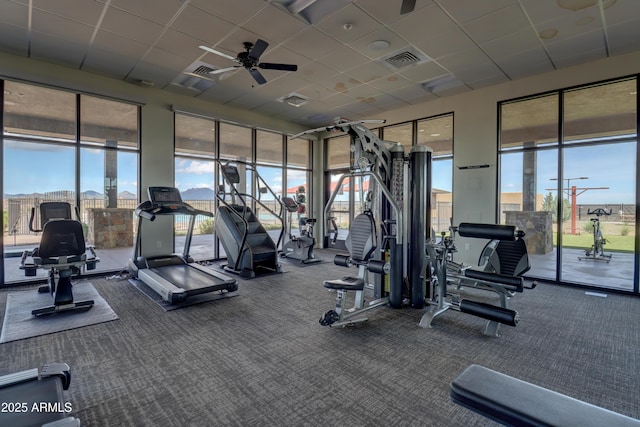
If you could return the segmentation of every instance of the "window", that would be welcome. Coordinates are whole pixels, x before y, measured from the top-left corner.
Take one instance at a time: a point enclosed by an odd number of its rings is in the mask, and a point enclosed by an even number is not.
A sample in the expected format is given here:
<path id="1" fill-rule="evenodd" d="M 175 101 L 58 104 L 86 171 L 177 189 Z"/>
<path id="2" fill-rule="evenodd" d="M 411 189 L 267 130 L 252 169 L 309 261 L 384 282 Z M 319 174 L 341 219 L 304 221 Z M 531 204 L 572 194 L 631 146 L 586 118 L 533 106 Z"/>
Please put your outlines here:
<path id="1" fill-rule="evenodd" d="M 125 265 L 133 245 L 134 227 L 134 209 L 138 199 L 138 106 L 123 102 L 22 83 L 4 81 L 5 101 L 2 112 L 4 121 L 3 138 L 3 190 L 7 197 L 3 200 L 5 215 L 4 246 L 5 253 L 4 276 L 6 283 L 24 280 L 24 274 L 18 268 L 19 258 L 11 258 L 15 254 L 38 245 L 41 236 L 28 230 L 32 207 L 37 212 L 41 201 L 64 201 L 70 203 L 73 211 L 78 206 L 86 241 L 100 251 L 116 250 L 115 256 L 102 256 L 96 272 L 119 270 Z M 36 278 L 45 277 L 47 271 L 41 270 Z"/>
<path id="2" fill-rule="evenodd" d="M 637 79 L 626 79 L 566 90 L 527 99 L 505 102 L 500 105 L 500 222 L 517 225 L 527 233 L 525 237 L 533 267 L 530 272 L 532 276 L 571 283 L 638 292 L 637 278 L 627 272 L 634 271 L 635 257 L 637 148 Z M 592 213 L 600 208 L 611 214 L 598 216 Z M 598 237 L 596 224 L 603 235 Z"/>
<path id="3" fill-rule="evenodd" d="M 417 121 L 417 144 L 430 147 L 433 151 L 432 172 L 432 191 L 431 202 L 432 216 L 432 228 L 435 233 L 447 232 L 450 226 L 453 214 L 453 114 L 447 114 Z"/>
<path id="4" fill-rule="evenodd" d="M 250 161 L 253 159 L 252 152 L 252 130 L 249 128 L 223 122 L 219 122 L 220 133 L 219 148 L 219 155 L 222 159 Z"/>

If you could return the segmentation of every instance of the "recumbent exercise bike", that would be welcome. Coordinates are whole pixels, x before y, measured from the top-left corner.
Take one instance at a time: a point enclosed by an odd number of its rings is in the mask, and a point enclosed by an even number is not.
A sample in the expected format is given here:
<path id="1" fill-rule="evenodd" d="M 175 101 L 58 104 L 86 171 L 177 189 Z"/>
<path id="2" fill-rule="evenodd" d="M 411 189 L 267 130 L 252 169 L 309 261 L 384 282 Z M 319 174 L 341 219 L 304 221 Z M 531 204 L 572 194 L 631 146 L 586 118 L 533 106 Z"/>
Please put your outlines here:
<path id="1" fill-rule="evenodd" d="M 83 268 L 94 270 L 99 259 L 92 246 L 86 246 L 82 224 L 79 220 L 79 213 L 76 207 L 76 216 L 78 220 L 72 220 L 70 203 L 64 202 L 41 202 L 40 207 L 40 229 L 34 228 L 34 221 L 36 214 L 36 209 L 32 207 L 29 225 L 31 232 L 42 233 L 40 245 L 32 250 L 24 251 L 21 260 L 20 269 L 25 270 L 25 276 L 36 276 L 38 269 L 49 270 L 48 285 L 42 286 L 38 289 L 39 293 L 49 292 L 52 296 L 54 301 L 53 305 L 31 311 L 33 316 L 38 316 L 72 310 L 88 310 L 94 305 L 94 300 L 74 301 L 71 278 L 75 274 L 79 274 Z"/>

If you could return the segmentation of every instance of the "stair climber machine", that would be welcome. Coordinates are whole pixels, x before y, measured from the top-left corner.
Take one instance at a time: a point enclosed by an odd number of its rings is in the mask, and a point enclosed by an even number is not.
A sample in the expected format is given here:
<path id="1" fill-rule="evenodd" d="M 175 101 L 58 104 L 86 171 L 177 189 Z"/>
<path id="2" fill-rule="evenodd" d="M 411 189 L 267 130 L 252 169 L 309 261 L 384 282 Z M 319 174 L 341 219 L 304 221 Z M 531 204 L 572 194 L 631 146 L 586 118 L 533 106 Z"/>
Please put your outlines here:
<path id="1" fill-rule="evenodd" d="M 199 210 L 182 201 L 179 189 L 171 187 L 148 187 L 148 194 L 149 200 L 141 203 L 136 207 L 135 211 L 139 218 L 133 257 L 129 262 L 128 268 L 132 276 L 140 280 L 161 296 L 164 301 L 173 304 L 182 302 L 191 296 L 212 292 L 219 292 L 220 297 L 234 296 L 238 286 L 235 279 L 195 263 L 189 252 L 192 239 L 196 216 L 201 215 L 209 217 L 214 216 L 210 212 Z M 182 254 L 173 254 L 148 257 L 142 253 L 141 232 L 143 220 L 154 221 L 158 215 L 185 215 L 189 217 L 188 229 Z"/>
<path id="2" fill-rule="evenodd" d="M 351 222 L 349 233 L 345 244 L 349 253 L 335 255 L 334 264 L 346 267 L 358 266 L 358 277 L 347 276 L 337 279 L 324 281 L 324 287 L 337 293 L 335 308 L 325 313 L 320 320 L 320 324 L 333 327 L 343 327 L 366 321 L 362 314 L 372 309 L 383 306 L 398 308 L 405 306 L 421 309 L 425 307 L 425 246 L 431 222 L 430 200 L 431 196 L 431 149 L 423 146 L 414 146 L 406 157 L 402 144 L 381 140 L 364 125 L 368 123 L 385 123 L 379 120 L 348 121 L 338 117 L 331 126 L 306 131 L 296 136 L 317 131 L 329 131 L 346 132 L 350 137 L 350 172 L 342 175 L 330 197 L 324 211 L 325 218 L 329 218 L 332 205 L 346 183 L 353 185 L 360 179 L 359 191 L 364 192 L 364 182 L 368 180 L 367 196 L 362 195 L 360 200 L 367 200 L 364 209 Z M 346 307 L 348 293 L 354 293 L 354 304 L 352 308 Z M 373 292 L 373 300 L 367 303 L 364 298 L 371 288 Z M 374 274 L 373 283 L 369 283 L 369 272 Z"/>
<path id="3" fill-rule="evenodd" d="M 222 265 L 225 270 L 238 275 L 242 278 L 252 278 L 259 274 L 283 272 L 278 261 L 278 248 L 283 237 L 284 231 L 285 214 L 277 196 L 253 166 L 239 161 L 219 163 L 222 176 L 225 182 L 220 188 L 216 195 L 220 203 L 217 209 L 214 225 L 216 234 L 226 253 L 227 263 Z M 251 200 L 268 215 L 273 217 L 281 224 L 279 236 L 275 243 L 249 204 Z M 238 187 L 244 183 L 238 168 L 252 172 L 256 186 L 258 197 L 249 194 Z M 261 195 L 270 192 L 280 212 L 273 210 L 261 199 Z"/>
<path id="4" fill-rule="evenodd" d="M 292 232 L 293 218 L 293 212 L 300 212 L 300 206 L 293 198 L 284 196 L 280 200 L 286 212 L 285 219 L 286 219 L 285 228 L 287 231 L 288 240 L 282 246 L 281 256 L 286 258 L 298 260 L 303 264 L 308 264 L 322 261 L 322 258 L 315 258 L 314 249 L 316 240 L 313 234 L 316 218 L 303 217 L 299 219 L 300 234 L 295 236 Z"/>

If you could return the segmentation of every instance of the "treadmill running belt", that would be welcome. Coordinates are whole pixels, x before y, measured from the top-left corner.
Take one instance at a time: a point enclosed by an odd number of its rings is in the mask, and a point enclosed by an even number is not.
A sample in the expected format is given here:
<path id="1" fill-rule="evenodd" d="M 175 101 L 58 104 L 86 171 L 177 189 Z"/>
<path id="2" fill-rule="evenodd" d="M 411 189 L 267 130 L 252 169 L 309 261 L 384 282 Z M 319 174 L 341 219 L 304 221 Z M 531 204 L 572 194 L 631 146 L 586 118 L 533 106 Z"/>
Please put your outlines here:
<path id="1" fill-rule="evenodd" d="M 227 282 L 219 279 L 214 276 L 208 274 L 188 265 L 170 265 L 151 268 L 150 270 L 172 283 L 177 287 L 184 289 L 188 295 L 194 295 L 211 291 L 227 289 Z"/>

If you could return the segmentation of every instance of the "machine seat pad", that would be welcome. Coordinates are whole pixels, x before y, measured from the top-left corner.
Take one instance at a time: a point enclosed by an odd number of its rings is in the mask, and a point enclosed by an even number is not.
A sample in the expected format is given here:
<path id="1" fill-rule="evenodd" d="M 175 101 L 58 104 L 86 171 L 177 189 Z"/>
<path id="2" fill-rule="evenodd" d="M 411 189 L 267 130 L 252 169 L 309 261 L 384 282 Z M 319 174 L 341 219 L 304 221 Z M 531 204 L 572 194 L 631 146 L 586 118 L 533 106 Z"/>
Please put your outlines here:
<path id="1" fill-rule="evenodd" d="M 470 365 L 458 377 L 453 380 L 450 386 L 450 396 L 454 402 L 504 425 L 535 426 L 640 426 L 640 421 L 541 387 L 509 376 L 478 365 Z"/>
<path id="2" fill-rule="evenodd" d="M 341 279 L 329 280 L 323 281 L 323 286 L 326 288 L 335 290 L 356 291 L 362 291 L 364 288 L 364 280 L 359 278 L 349 277 L 344 277 Z"/>

